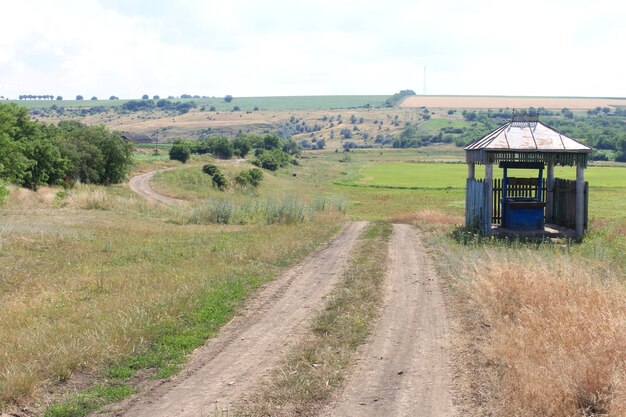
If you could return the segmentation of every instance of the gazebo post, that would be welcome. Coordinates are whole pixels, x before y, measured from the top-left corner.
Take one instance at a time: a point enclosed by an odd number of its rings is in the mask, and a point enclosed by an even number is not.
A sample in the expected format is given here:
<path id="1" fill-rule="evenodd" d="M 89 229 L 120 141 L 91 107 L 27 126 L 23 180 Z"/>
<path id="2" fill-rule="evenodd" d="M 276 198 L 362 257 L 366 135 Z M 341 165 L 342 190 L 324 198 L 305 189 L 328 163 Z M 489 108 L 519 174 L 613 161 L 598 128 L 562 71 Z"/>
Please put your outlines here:
<path id="1" fill-rule="evenodd" d="M 584 175 L 584 170 L 585 168 L 581 161 L 578 161 L 576 167 L 576 204 L 575 219 L 576 237 L 579 241 L 583 238 L 584 230 L 584 190 L 585 186 Z"/>
<path id="2" fill-rule="evenodd" d="M 555 178 L 554 175 L 554 162 L 550 161 L 547 165 L 546 204 L 546 223 L 551 223 L 553 219 L 554 191 Z"/>
<path id="3" fill-rule="evenodd" d="M 491 236 L 492 232 L 492 227 L 493 195 L 493 164 L 490 160 L 485 163 L 485 187 L 484 189 L 486 194 L 485 197 L 484 223 L 485 231 L 485 236 Z"/>
<path id="4" fill-rule="evenodd" d="M 465 215 L 465 226 L 470 228 L 471 218 L 471 213 L 474 209 L 470 207 L 471 202 L 470 201 L 471 195 L 470 197 L 470 192 L 471 188 L 470 184 L 475 181 L 475 162 L 468 162 L 468 177 L 466 183 L 466 192 Z"/>
<path id="5" fill-rule="evenodd" d="M 470 162 L 469 164 L 468 162 L 468 179 L 473 180 L 475 179 L 475 164 L 474 162 Z"/>

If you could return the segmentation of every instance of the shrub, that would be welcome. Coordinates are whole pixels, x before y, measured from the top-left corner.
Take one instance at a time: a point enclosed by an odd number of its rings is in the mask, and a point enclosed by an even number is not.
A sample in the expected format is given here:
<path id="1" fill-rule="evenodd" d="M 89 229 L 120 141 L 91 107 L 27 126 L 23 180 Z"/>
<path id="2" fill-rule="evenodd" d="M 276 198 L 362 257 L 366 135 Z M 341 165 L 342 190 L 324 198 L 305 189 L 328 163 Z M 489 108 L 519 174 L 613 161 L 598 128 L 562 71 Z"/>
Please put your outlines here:
<path id="1" fill-rule="evenodd" d="M 206 174 L 210 176 L 212 176 L 216 174 L 216 173 L 220 173 L 219 169 L 216 165 L 212 164 L 207 164 L 203 166 L 202 171 Z"/>
<path id="2" fill-rule="evenodd" d="M 228 187 L 228 181 L 224 175 L 220 172 L 218 171 L 212 176 L 213 180 L 213 185 L 218 189 L 223 191 L 224 190 Z"/>
<path id="3" fill-rule="evenodd" d="M 169 152 L 169 156 L 171 160 L 176 160 L 180 161 L 185 164 L 189 158 L 191 153 L 189 145 L 185 143 L 175 143 L 172 147 Z"/>
<path id="4" fill-rule="evenodd" d="M 245 170 L 241 172 L 235 177 L 235 181 L 239 186 L 244 187 L 250 186 L 255 187 L 259 186 L 263 178 L 263 173 L 259 168 L 254 168 L 249 170 Z"/>
<path id="5" fill-rule="evenodd" d="M 230 140 L 224 137 L 220 137 L 216 138 L 212 138 L 209 140 L 211 152 L 216 158 L 223 159 L 228 159 L 232 158 L 234 151 L 233 146 Z"/>
<path id="6" fill-rule="evenodd" d="M 261 150 L 255 159 L 252 163 L 255 165 L 268 170 L 275 171 L 280 168 L 288 165 L 292 159 L 290 155 L 283 151 L 278 149 L 275 149 L 271 151 Z"/>

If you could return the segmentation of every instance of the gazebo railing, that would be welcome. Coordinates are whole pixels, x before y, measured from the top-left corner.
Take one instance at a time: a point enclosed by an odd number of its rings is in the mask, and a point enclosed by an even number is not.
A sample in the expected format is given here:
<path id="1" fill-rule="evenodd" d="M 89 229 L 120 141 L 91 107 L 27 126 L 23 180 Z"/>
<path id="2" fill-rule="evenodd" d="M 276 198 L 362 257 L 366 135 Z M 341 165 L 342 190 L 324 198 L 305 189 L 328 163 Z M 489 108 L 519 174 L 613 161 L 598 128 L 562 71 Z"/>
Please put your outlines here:
<path id="1" fill-rule="evenodd" d="M 533 178 L 533 181 L 522 181 L 518 182 L 510 180 L 507 186 L 507 195 L 510 197 L 535 197 L 537 193 L 537 180 Z M 502 186 L 502 179 L 493 179 L 493 198 L 492 223 L 497 224 L 502 224 L 502 206 L 501 204 L 503 187 Z M 541 201 L 545 203 L 547 195 L 546 190 L 546 180 L 544 179 L 542 184 Z"/>
<path id="2" fill-rule="evenodd" d="M 545 215 L 546 219 L 552 218 L 551 223 L 570 228 L 575 228 L 576 181 L 563 179 L 555 178 L 552 216 L 548 216 L 549 207 L 546 207 L 546 211 Z M 502 225 L 502 179 L 493 179 L 493 196 L 492 223 Z M 507 186 L 507 195 L 513 197 L 535 197 L 537 193 L 537 185 L 535 180 L 534 184 L 530 182 L 510 183 Z M 585 182 L 585 191 L 584 200 L 585 204 L 584 221 L 584 228 L 587 229 L 588 221 L 588 182 Z M 547 203 L 547 183 L 544 178 L 542 188 L 541 201 Z"/>

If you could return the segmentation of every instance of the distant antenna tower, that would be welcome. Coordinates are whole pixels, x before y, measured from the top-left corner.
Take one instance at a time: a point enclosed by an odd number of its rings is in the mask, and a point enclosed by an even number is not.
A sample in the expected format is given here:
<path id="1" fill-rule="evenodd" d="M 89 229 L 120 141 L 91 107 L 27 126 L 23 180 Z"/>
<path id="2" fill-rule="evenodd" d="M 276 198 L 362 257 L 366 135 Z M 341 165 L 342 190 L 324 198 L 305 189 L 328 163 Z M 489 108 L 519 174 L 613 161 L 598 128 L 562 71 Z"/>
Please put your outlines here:
<path id="1" fill-rule="evenodd" d="M 426 66 L 424 66 L 423 77 L 423 95 L 426 95 Z"/>

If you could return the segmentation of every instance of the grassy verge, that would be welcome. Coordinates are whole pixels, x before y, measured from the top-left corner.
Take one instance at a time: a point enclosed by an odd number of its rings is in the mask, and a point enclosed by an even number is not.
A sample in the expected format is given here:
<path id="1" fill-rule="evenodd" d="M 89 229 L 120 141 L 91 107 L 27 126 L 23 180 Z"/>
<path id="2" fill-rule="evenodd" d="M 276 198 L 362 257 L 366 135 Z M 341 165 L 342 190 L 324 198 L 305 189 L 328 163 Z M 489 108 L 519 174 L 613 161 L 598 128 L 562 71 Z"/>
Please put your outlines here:
<path id="1" fill-rule="evenodd" d="M 437 227 L 432 225 L 437 216 L 423 213 L 406 219 L 419 225 L 429 237 L 426 242 L 433 252 L 441 274 L 450 282 L 455 302 L 450 304 L 458 308 L 463 330 L 459 345 L 458 375 L 462 383 L 465 406 L 464 415 L 577 416 L 623 415 L 626 411 L 626 322 L 624 312 L 626 308 L 626 261 L 623 256 L 626 245 L 625 223 L 621 220 L 605 221 L 593 225 L 592 231 L 582 244 L 552 243 L 536 244 L 473 238 L 464 233 L 459 240 L 451 235 L 452 223 L 442 216 Z"/>
<path id="2" fill-rule="evenodd" d="M 382 293 L 381 288 L 385 272 L 387 255 L 387 242 L 391 232 L 391 225 L 381 222 L 374 222 L 366 229 L 354 254 L 349 268 L 341 284 L 334 292 L 325 310 L 313 322 L 310 333 L 294 347 L 292 351 L 279 366 L 263 389 L 242 407 L 236 414 L 246 416 L 283 416 L 292 415 L 313 416 L 329 401 L 338 388 L 342 386 L 347 372 L 352 363 L 355 349 L 364 342 L 377 315 L 377 307 L 381 301 Z"/>
<path id="3" fill-rule="evenodd" d="M 58 197 L 59 190 L 41 190 L 39 194 L 15 189 L 0 212 L 0 298 L 3 308 L 0 312 L 0 411 L 10 411 L 17 407 L 32 407 L 32 415 L 39 410 L 32 400 L 48 398 L 47 389 L 54 386 L 73 391 L 76 383 L 82 387 L 96 385 L 49 409 L 49 416 L 79 416 L 102 404 L 132 392 L 124 388 L 138 370 L 147 369 L 151 377 L 165 377 L 176 371 L 189 352 L 209 337 L 233 315 L 242 300 L 257 287 L 328 240 L 344 219 L 336 212 L 321 213 L 309 221 L 299 223 L 246 226 L 198 225 L 177 225 L 161 220 L 175 216 L 172 209 L 146 203 L 122 187 L 82 187 L 68 196 Z"/>

